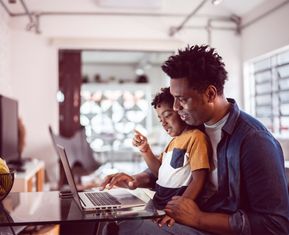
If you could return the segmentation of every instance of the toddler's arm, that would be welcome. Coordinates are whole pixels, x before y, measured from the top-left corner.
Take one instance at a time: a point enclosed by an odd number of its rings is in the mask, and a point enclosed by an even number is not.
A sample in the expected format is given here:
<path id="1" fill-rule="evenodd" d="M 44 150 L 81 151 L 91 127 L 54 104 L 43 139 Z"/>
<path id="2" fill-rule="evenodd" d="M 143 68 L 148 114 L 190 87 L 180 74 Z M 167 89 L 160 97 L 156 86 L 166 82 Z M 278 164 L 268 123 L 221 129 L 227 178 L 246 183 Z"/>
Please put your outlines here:
<path id="1" fill-rule="evenodd" d="M 192 171 L 192 176 L 191 181 L 187 188 L 183 194 L 182 196 L 190 199 L 195 200 L 203 188 L 203 187 L 205 183 L 208 172 L 208 169 L 200 169 Z"/>
<path id="2" fill-rule="evenodd" d="M 158 171 L 161 164 L 161 162 L 153 153 L 147 140 L 147 138 L 138 131 L 136 130 L 134 130 L 135 134 L 133 139 L 132 144 L 139 149 L 140 152 L 152 173 L 157 177 L 158 175 Z"/>

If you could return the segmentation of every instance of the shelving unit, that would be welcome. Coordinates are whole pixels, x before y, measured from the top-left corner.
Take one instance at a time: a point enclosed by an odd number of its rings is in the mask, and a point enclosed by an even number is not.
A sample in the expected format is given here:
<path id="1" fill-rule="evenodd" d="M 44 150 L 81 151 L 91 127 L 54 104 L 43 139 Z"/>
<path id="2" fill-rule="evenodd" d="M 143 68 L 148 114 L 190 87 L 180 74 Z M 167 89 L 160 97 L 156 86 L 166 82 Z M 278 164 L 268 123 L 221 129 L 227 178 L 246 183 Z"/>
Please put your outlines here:
<path id="1" fill-rule="evenodd" d="M 23 172 L 16 172 L 14 183 L 14 184 L 11 191 L 14 192 L 26 192 L 39 191 L 43 191 L 44 182 L 44 178 L 45 166 L 44 161 L 39 160 L 37 159 L 33 159 L 33 160 L 25 162 L 23 168 L 26 170 Z"/>

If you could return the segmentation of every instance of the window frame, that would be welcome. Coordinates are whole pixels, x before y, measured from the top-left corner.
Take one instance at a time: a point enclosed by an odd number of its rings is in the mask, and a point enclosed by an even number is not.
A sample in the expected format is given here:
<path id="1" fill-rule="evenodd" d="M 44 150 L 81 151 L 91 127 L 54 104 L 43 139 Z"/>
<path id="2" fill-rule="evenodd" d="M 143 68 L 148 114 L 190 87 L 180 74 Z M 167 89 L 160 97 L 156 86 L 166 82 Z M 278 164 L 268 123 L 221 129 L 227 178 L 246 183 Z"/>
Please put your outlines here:
<path id="1" fill-rule="evenodd" d="M 244 88 L 245 110 L 262 122 L 276 137 L 282 137 L 289 138 L 289 110 L 289 98 L 289 46 L 283 48 L 245 62 L 244 67 Z M 281 69 L 285 71 L 285 76 L 282 76 Z M 266 72 L 271 75 L 266 79 Z"/>

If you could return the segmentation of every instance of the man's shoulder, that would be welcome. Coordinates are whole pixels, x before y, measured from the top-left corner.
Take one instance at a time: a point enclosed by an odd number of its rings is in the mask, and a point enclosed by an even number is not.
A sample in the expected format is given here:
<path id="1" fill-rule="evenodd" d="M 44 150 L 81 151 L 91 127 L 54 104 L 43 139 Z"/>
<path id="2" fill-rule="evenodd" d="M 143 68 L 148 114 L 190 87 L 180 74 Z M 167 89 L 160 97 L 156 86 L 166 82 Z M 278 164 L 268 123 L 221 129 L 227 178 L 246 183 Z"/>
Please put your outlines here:
<path id="1" fill-rule="evenodd" d="M 238 121 L 238 127 L 240 128 L 244 128 L 245 131 L 254 132 L 268 132 L 268 130 L 261 121 L 260 121 L 254 117 L 247 113 L 243 111 L 240 111 L 240 113 Z"/>
<path id="2" fill-rule="evenodd" d="M 231 141 L 236 141 L 239 143 L 244 141 L 249 142 L 253 141 L 257 143 L 261 143 L 265 140 L 275 141 L 275 139 L 268 129 L 258 120 L 250 115 L 242 111 L 241 111 L 237 121 L 233 132 L 232 133 L 231 137 Z"/>
<path id="3" fill-rule="evenodd" d="M 258 120 L 254 117 L 248 113 L 242 110 L 240 110 L 235 100 L 228 97 L 228 101 L 232 104 L 230 114 L 226 124 L 225 125 L 225 129 L 227 125 L 229 129 L 233 128 L 234 129 L 240 129 L 240 128 L 245 131 L 268 131 L 266 127 Z"/>

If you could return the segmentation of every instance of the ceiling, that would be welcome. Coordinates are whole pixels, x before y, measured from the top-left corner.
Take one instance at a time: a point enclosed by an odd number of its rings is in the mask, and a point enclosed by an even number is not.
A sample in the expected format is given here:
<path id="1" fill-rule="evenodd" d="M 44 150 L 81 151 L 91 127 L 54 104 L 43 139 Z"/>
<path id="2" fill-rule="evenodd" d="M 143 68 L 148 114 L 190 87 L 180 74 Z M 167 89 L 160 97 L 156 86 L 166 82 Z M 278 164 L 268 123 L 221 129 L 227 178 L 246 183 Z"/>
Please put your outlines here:
<path id="1" fill-rule="evenodd" d="M 112 0 L 49 0 L 1 0 L 2 5 L 5 4 L 10 13 L 14 14 L 25 13 L 25 9 L 21 3 L 24 3 L 30 13 L 41 13 L 48 12 L 52 13 L 61 12 L 71 13 L 76 12 L 81 12 L 110 13 L 115 12 L 129 13 L 172 14 L 177 14 L 185 16 L 198 7 L 201 2 L 207 2 L 198 11 L 195 15 L 212 15 L 217 12 L 217 14 L 234 14 L 240 16 L 242 16 L 258 6 L 268 0 L 244 0 L 240 1 L 236 0 L 224 0 L 216 7 L 212 6 L 211 1 L 213 0 L 177 0 Z"/>
<path id="2" fill-rule="evenodd" d="M 240 1 L 236 0 L 174 0 L 72 0 L 4 0 L 0 0 L 0 4 L 9 14 L 11 18 L 15 18 L 25 20 L 26 24 L 25 28 L 29 31 L 35 32 L 40 34 L 45 30 L 44 25 L 42 20 L 52 19 L 56 19 L 60 24 L 64 22 L 69 22 L 72 16 L 78 17 L 78 22 L 84 19 L 91 18 L 84 24 L 93 26 L 96 18 L 94 16 L 106 17 L 106 22 L 114 22 L 114 26 L 119 22 L 123 22 L 128 25 L 133 23 L 135 19 L 144 18 L 150 22 L 157 22 L 161 25 L 167 25 L 167 36 L 173 36 L 184 27 L 200 27 L 205 28 L 210 20 L 218 20 L 221 18 L 228 23 L 233 23 L 236 30 L 240 29 L 242 25 L 241 18 L 265 2 L 270 2 L 270 0 L 244 0 Z M 213 2 L 220 2 L 217 6 Z M 129 21 L 122 21 L 125 19 Z"/>
<path id="3" fill-rule="evenodd" d="M 233 15 L 239 17 L 243 16 L 265 2 L 271 0 L 223 0 L 219 5 L 215 6 L 211 4 L 212 0 L 122 0 L 34 0 L 0 0 L 0 6 L 4 7 L 9 13 L 11 17 L 22 17 L 27 15 L 27 29 L 32 28 L 37 32 L 37 16 L 45 16 L 74 15 L 102 15 L 124 17 L 133 17 L 139 15 L 149 18 L 150 17 L 162 16 L 170 18 L 177 17 L 175 24 L 170 27 L 176 28 L 182 24 L 190 24 L 190 20 L 198 18 L 207 19 L 214 17 L 228 17 Z M 169 55 L 166 53 L 160 53 L 126 52 L 116 51 L 112 52 L 100 51 L 88 51 L 82 54 L 83 60 L 88 63 L 94 62 L 113 63 L 121 61 L 124 63 L 139 63 L 144 60 L 157 64 L 162 62 Z M 40 31 L 42 26 L 40 22 Z"/>
<path id="4" fill-rule="evenodd" d="M 267 0 L 238 0 L 240 1 L 234 0 L 224 0 L 222 3 L 223 7 L 231 11 L 232 13 L 242 17 L 243 16 L 251 11 L 266 1 Z"/>

